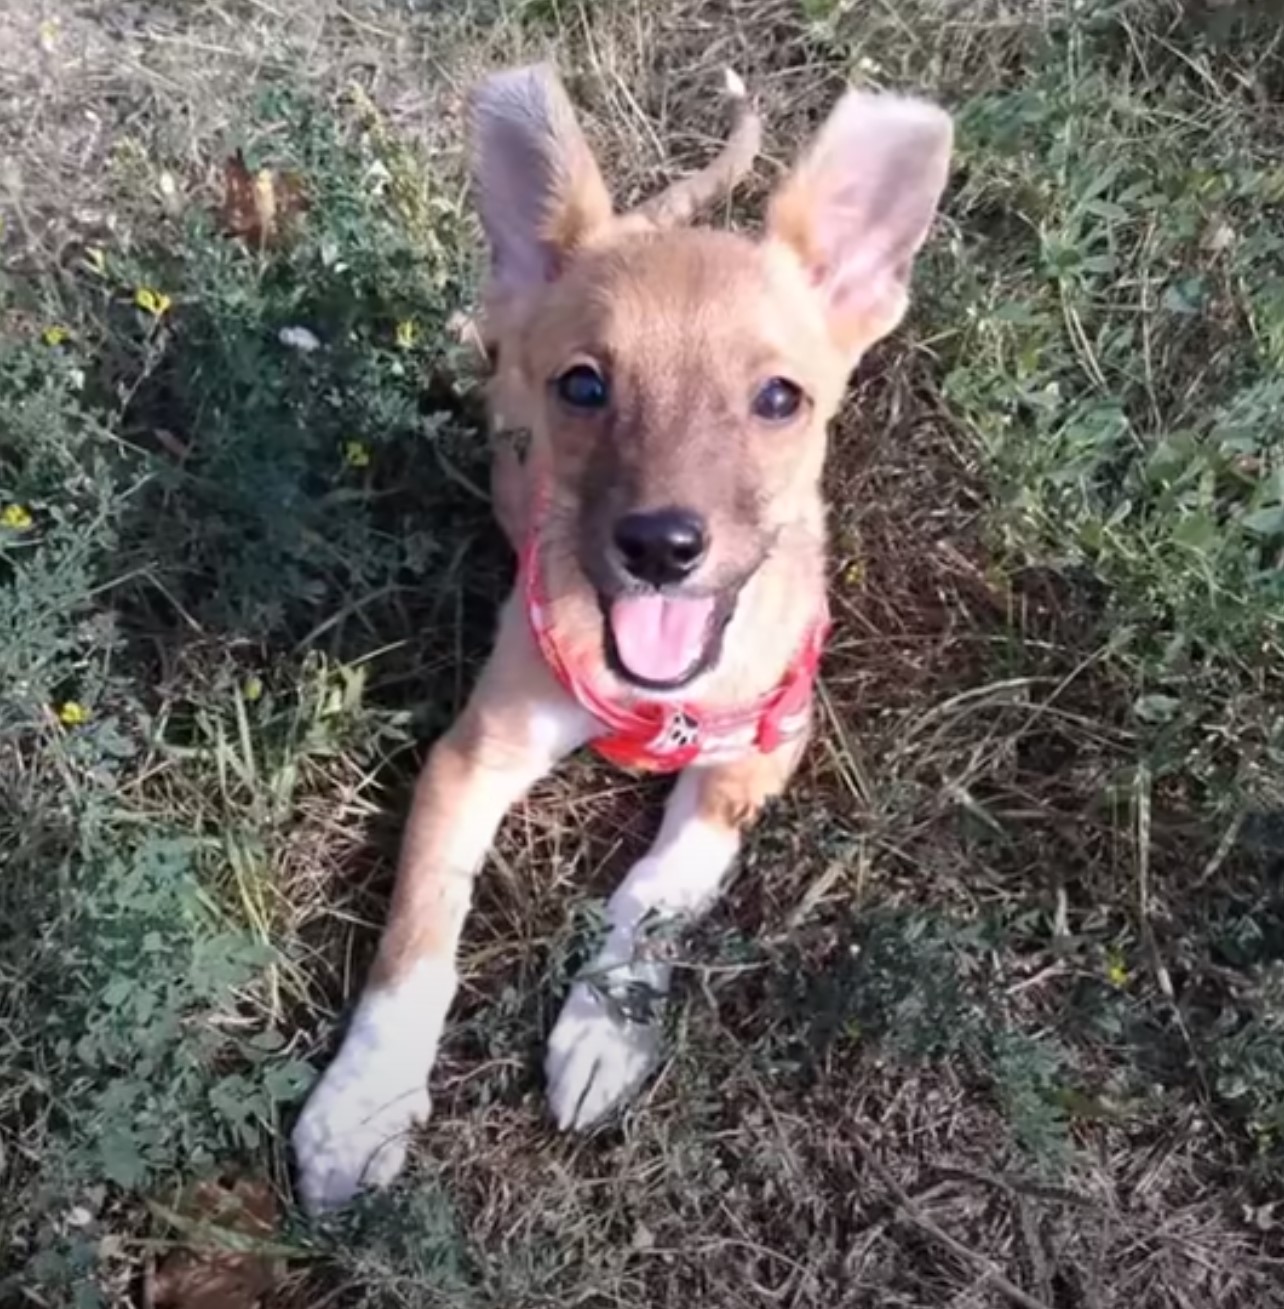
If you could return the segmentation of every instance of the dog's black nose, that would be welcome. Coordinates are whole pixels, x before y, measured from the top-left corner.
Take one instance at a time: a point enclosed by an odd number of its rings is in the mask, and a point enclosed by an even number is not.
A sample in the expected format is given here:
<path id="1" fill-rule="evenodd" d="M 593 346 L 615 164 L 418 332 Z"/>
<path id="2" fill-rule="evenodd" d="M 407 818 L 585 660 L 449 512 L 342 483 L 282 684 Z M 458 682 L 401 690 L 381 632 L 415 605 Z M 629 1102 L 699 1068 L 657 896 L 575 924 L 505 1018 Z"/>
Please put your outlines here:
<path id="1" fill-rule="evenodd" d="M 626 515 L 615 526 L 614 539 L 625 569 L 636 579 L 657 587 L 680 582 L 699 565 L 707 550 L 705 525 L 699 517 L 690 511 L 678 508 L 667 508 L 656 511 Z"/>

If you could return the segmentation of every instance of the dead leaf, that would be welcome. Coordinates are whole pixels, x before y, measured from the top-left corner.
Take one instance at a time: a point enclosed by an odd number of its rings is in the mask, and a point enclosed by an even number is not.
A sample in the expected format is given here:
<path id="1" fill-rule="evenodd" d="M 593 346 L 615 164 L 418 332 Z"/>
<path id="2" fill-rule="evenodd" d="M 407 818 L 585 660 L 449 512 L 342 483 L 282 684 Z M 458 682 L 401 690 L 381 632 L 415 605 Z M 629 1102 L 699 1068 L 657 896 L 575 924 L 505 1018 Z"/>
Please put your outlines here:
<path id="1" fill-rule="evenodd" d="M 265 1181 L 241 1178 L 228 1185 L 213 1180 L 194 1185 L 173 1212 L 153 1207 L 183 1233 L 184 1245 L 168 1254 L 152 1277 L 149 1302 L 156 1309 L 253 1309 L 284 1273 L 284 1262 L 272 1242 L 279 1215 L 276 1197 Z"/>
<path id="2" fill-rule="evenodd" d="M 219 224 L 227 234 L 240 238 L 256 248 L 262 248 L 279 243 L 288 231 L 291 221 L 307 208 L 307 199 L 302 181 L 297 174 L 264 168 L 252 174 L 239 151 L 224 162 L 224 194 L 218 213 Z"/>

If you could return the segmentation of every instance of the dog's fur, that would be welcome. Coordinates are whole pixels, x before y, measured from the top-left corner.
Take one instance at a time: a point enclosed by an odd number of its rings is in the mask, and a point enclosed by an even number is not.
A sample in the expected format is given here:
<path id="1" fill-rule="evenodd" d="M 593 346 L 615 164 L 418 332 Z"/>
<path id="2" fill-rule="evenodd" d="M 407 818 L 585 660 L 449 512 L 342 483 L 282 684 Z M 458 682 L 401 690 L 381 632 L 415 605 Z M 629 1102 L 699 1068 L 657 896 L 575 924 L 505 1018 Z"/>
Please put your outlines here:
<path id="1" fill-rule="evenodd" d="M 951 120 L 923 101 L 851 92 L 841 100 L 800 163 L 773 196 L 763 238 L 670 226 L 740 170 L 757 122 L 744 105 L 730 154 L 710 170 L 635 213 L 618 217 L 565 94 L 546 67 L 503 73 L 482 84 L 472 99 L 476 193 L 493 260 L 484 303 L 485 336 L 495 350 L 495 404 L 500 420 L 532 434 L 526 465 L 497 482 L 501 522 L 518 543 L 531 533 L 557 646 L 611 699 L 633 703 L 669 693 L 647 690 L 610 656 L 609 607 L 633 587 L 611 545 L 621 515 L 672 505 L 694 508 L 708 525 L 708 551 L 683 589 L 717 598 L 715 630 L 681 695 L 713 708 L 743 705 L 775 688 L 823 606 L 824 516 L 820 485 L 828 425 L 860 354 L 897 324 L 906 309 L 910 265 L 929 228 L 947 176 Z M 495 648 L 462 715 L 433 749 L 416 788 L 386 932 L 342 1049 L 308 1102 L 294 1135 L 304 1200 L 314 1211 L 344 1202 L 362 1185 L 386 1183 L 402 1166 L 408 1131 L 428 1114 L 427 1080 L 455 986 L 454 959 L 475 876 L 505 811 L 564 756 L 593 737 L 598 724 L 551 672 L 533 637 L 519 587 L 503 609 Z M 802 747 L 796 739 L 768 753 L 753 748 L 729 762 L 690 767 L 678 777 L 657 841 L 609 901 L 609 935 L 593 970 L 617 983 L 664 992 L 669 969 L 642 948 L 643 918 L 688 921 L 708 907 L 735 858 L 742 829 L 786 785 Z M 591 1124 L 635 1090 L 655 1061 L 658 1025 L 625 1017 L 597 983 L 576 982 L 550 1038 L 547 1066 L 551 1107 L 561 1127 Z M 578 362 L 610 379 L 610 403 L 594 413 L 569 409 L 551 383 Z M 754 397 L 768 378 L 788 379 L 805 397 L 797 416 L 774 422 L 754 415 Z"/>

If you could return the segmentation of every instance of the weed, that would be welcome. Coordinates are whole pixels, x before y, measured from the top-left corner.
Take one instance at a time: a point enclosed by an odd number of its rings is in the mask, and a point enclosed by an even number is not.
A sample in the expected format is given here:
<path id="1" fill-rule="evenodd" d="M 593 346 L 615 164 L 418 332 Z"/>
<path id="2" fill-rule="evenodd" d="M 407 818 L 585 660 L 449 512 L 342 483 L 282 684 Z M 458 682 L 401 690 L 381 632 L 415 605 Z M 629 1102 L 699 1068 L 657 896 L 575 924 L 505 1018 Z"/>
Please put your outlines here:
<path id="1" fill-rule="evenodd" d="M 227 238 L 210 208 L 197 205 L 138 238 L 81 248 L 68 267 L 6 285 L 6 313 L 23 328 L 4 338 L 0 362 L 6 400 L 0 422 L 4 499 L 25 511 L 0 542 L 4 753 L 10 762 L 6 894 L 12 1014 L 44 1013 L 38 1040 L 13 1047 L 6 1107 L 20 1148 L 9 1169 L 29 1201 L 5 1233 L 42 1282 L 83 1280 L 84 1229 L 69 1246 L 53 1215 L 94 1195 L 93 1223 L 112 1212 L 105 1193 L 147 1194 L 171 1179 L 258 1157 L 312 1076 L 271 998 L 292 981 L 280 944 L 281 901 L 266 872 L 297 821 L 299 795 L 322 773 L 399 742 L 403 714 L 366 708 L 363 666 L 325 660 L 320 644 L 342 651 L 348 623 L 368 623 L 371 598 L 399 609 L 427 572 L 447 566 L 457 545 L 420 527 L 432 484 L 479 455 L 453 456 L 454 410 L 423 406 L 423 381 L 449 352 L 446 318 L 458 296 L 445 203 L 415 181 L 366 108 L 323 104 L 276 87 L 246 105 L 247 159 L 262 162 L 261 132 L 284 144 L 273 160 L 310 179 L 313 220 L 296 243 L 269 255 Z M 274 673 L 273 653 L 311 632 L 311 653 Z M 282 344 L 282 330 L 301 323 L 320 344 L 311 355 Z M 458 470 L 447 510 L 458 522 Z M 422 237 L 430 218 L 439 253 Z"/>
<path id="2" fill-rule="evenodd" d="M 942 341 L 944 394 L 974 432 L 992 468 L 1000 504 L 995 526 L 1010 557 L 1091 575 L 1107 598 L 1100 620 L 1111 656 L 1138 691 L 1133 711 L 1153 745 L 1155 771 L 1194 774 L 1213 790 L 1274 804 L 1279 725 L 1268 707 L 1281 622 L 1278 441 L 1284 391 L 1276 377 L 1284 245 L 1275 234 L 1284 193 L 1268 127 L 1243 102 L 1232 71 L 1217 69 L 1205 48 L 1167 70 L 1161 90 L 1147 74 L 1145 35 L 1104 14 L 1068 28 L 1019 86 L 974 97 L 962 117 L 964 181 L 954 210 L 962 226 L 950 259 L 962 276 L 940 279 L 946 321 L 963 325 Z M 1207 750 L 1208 734 L 1237 740 L 1227 749 Z"/>

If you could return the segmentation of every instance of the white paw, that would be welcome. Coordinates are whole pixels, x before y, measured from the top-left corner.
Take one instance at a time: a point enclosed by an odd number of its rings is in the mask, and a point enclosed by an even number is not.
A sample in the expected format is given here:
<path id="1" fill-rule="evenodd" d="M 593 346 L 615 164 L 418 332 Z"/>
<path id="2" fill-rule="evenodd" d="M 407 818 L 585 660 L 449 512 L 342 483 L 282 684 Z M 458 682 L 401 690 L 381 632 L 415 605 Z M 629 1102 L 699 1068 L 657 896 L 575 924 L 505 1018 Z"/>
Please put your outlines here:
<path id="1" fill-rule="evenodd" d="M 609 981 L 613 994 L 626 996 L 625 1004 L 604 998 L 598 988 L 586 982 L 575 983 L 549 1039 L 545 1065 L 550 1106 L 560 1130 L 587 1128 L 635 1093 L 658 1062 L 662 1038 L 662 1023 L 657 1012 L 637 1015 L 642 1021 L 630 1019 L 627 996 L 630 983 L 647 988 L 649 983 L 620 976 L 631 970 L 617 967 Z M 653 1010 L 662 993 L 650 987 L 646 1007 Z"/>
<path id="2" fill-rule="evenodd" d="M 426 1086 L 444 1019 L 455 988 L 452 965 L 436 960 L 421 963 L 391 986 L 368 990 L 356 1009 L 340 1052 L 313 1091 L 292 1133 L 301 1196 L 308 1211 L 315 1214 L 344 1204 L 363 1188 L 386 1186 L 398 1175 L 405 1161 L 410 1134 L 429 1117 L 430 1103 Z"/>
<path id="3" fill-rule="evenodd" d="M 298 1168 L 300 1192 L 306 1209 L 313 1215 L 345 1204 L 361 1189 L 391 1184 L 404 1165 L 410 1133 L 430 1116 L 430 1102 L 424 1079 L 408 1086 L 375 1061 L 365 1067 L 354 1066 L 340 1055 L 314 1091 L 291 1135 Z"/>

